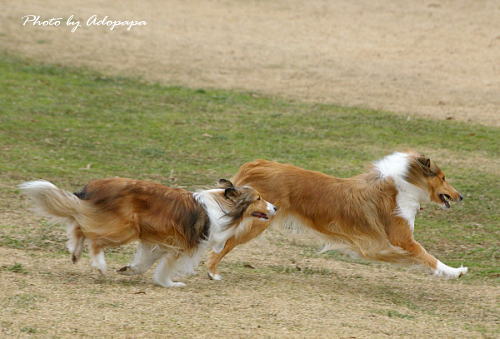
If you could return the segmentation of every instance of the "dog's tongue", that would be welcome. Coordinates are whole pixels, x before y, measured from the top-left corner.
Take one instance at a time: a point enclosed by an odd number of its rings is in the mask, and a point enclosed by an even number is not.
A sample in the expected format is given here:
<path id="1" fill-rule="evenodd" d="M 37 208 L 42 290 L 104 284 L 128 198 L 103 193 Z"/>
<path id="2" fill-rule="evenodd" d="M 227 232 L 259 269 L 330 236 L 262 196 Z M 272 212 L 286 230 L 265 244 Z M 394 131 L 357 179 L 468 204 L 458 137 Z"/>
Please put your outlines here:
<path id="1" fill-rule="evenodd" d="M 258 212 L 254 212 L 253 211 L 252 216 L 260 218 L 268 219 L 267 215 L 263 213 Z"/>

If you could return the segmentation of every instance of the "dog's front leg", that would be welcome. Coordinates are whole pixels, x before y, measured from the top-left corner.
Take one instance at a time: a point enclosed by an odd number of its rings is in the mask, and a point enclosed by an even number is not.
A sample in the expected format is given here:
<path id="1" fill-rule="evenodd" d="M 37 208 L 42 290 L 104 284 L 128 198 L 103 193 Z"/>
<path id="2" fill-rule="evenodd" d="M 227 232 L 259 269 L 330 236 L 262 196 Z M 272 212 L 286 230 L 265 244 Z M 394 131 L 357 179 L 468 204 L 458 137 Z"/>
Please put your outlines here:
<path id="1" fill-rule="evenodd" d="M 238 245 L 246 243 L 260 235 L 261 233 L 269 227 L 269 221 L 259 221 L 257 220 L 252 222 L 251 226 L 248 229 L 247 227 L 245 232 L 240 232 L 228 239 L 225 244 L 224 248 L 220 252 L 210 251 L 208 257 L 206 265 L 207 265 L 209 278 L 213 280 L 221 280 L 222 278 L 217 269 L 218 265 L 223 258 L 232 250 Z"/>
<path id="2" fill-rule="evenodd" d="M 401 247 L 406 250 L 411 254 L 412 254 L 416 261 L 421 264 L 430 268 L 434 276 L 441 277 L 446 279 L 450 279 L 457 278 L 463 275 L 468 271 L 467 267 L 454 268 L 446 265 L 427 252 L 419 243 L 414 240 L 406 243 L 403 243 Z"/>
<path id="3" fill-rule="evenodd" d="M 427 252 L 422 245 L 415 241 L 410 227 L 404 219 L 396 217 L 394 222 L 393 227 L 389 228 L 389 240 L 393 245 L 398 246 L 407 251 L 410 256 L 410 259 L 415 262 L 429 268 L 435 276 L 442 277 L 448 279 L 457 278 L 463 275 L 468 271 L 467 267 L 454 268 L 446 265 Z"/>
<path id="4" fill-rule="evenodd" d="M 225 255 L 231 251 L 235 246 L 240 243 L 236 241 L 235 237 L 231 237 L 231 238 L 227 240 L 223 249 L 218 253 L 212 250 L 209 253 L 206 265 L 208 269 L 208 277 L 213 280 L 221 280 L 222 276 L 218 273 L 217 268 L 218 265 Z"/>

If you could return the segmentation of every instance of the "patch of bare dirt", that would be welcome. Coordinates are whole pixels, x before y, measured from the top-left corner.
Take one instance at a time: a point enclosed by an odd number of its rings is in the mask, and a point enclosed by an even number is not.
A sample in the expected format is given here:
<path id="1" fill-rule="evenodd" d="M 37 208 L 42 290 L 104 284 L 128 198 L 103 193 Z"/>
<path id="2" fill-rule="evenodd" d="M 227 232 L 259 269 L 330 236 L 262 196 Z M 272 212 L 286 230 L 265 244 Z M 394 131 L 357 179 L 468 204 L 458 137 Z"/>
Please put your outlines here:
<path id="1" fill-rule="evenodd" d="M 500 5 L 496 0 L 470 1 L 399 1 L 379 0 L 371 1 L 323 0 L 301 1 L 207 1 L 161 0 L 106 2 L 91 0 L 62 1 L 58 0 L 14 1 L 0 0 L 0 42 L 3 49 L 48 62 L 91 67 L 110 74 L 140 75 L 149 80 L 199 87 L 236 88 L 307 100 L 367 107 L 443 119 L 455 119 L 500 126 Z M 64 24 L 60 27 L 22 27 L 21 17 L 28 14 L 40 15 L 44 18 L 75 16 L 83 22 L 93 14 L 119 19 L 147 20 L 148 25 L 127 31 L 122 28 L 112 32 L 103 28 L 83 27 L 73 34 Z"/>

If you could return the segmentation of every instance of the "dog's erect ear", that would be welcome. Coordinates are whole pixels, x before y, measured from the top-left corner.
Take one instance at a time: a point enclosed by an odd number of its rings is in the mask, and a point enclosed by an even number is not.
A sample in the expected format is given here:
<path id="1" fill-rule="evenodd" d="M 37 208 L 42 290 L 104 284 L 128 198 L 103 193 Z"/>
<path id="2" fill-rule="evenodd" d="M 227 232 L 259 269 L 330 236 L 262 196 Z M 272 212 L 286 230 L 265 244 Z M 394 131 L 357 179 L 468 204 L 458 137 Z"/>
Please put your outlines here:
<path id="1" fill-rule="evenodd" d="M 234 186 L 232 182 L 226 179 L 219 179 L 218 182 L 218 187 L 221 188 L 225 188 L 223 189 L 230 188 L 234 188 Z"/>
<path id="2" fill-rule="evenodd" d="M 435 176 L 435 174 L 433 170 L 431 168 L 431 160 L 428 158 L 424 156 L 422 156 L 417 158 L 418 163 L 422 166 L 422 169 L 425 176 Z"/>
<path id="3" fill-rule="evenodd" d="M 421 157 L 417 158 L 417 161 L 422 165 L 427 168 L 430 168 L 430 159 L 426 157 L 422 156 L 424 157 Z"/>
<path id="4" fill-rule="evenodd" d="M 239 194 L 238 190 L 233 187 L 230 187 L 225 189 L 224 194 L 225 198 L 226 198 L 230 200 L 235 200 L 239 195 Z"/>

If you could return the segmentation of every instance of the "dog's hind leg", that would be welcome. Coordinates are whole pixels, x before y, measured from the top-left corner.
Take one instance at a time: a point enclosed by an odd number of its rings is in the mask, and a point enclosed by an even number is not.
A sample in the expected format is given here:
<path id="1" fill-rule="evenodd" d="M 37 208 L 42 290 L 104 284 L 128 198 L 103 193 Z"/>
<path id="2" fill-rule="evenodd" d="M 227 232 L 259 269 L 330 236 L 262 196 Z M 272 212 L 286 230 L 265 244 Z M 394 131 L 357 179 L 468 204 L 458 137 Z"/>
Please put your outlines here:
<path id="1" fill-rule="evenodd" d="M 104 254 L 103 247 L 98 243 L 92 240 L 89 244 L 89 252 L 91 259 L 91 266 L 97 268 L 103 276 L 106 272 L 107 267 Z"/>
<path id="2" fill-rule="evenodd" d="M 176 272 L 176 266 L 179 255 L 175 253 L 168 253 L 163 255 L 155 271 L 153 278 L 154 283 L 161 286 L 166 287 L 182 287 L 186 285 L 181 282 L 174 282 L 172 279 Z"/>
<path id="3" fill-rule="evenodd" d="M 85 238 L 80 226 L 77 224 L 69 225 L 67 231 L 68 236 L 67 247 L 71 255 L 71 259 L 74 264 L 80 259 L 83 249 Z"/>
<path id="4" fill-rule="evenodd" d="M 120 274 L 127 275 L 134 275 L 141 274 L 147 271 L 165 252 L 159 246 L 141 242 L 139 242 L 134 258 L 131 264 L 129 264 L 116 271 Z"/>

